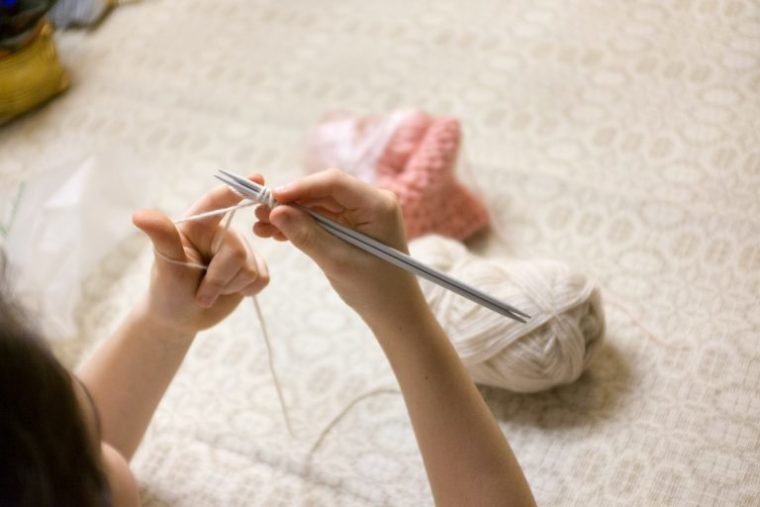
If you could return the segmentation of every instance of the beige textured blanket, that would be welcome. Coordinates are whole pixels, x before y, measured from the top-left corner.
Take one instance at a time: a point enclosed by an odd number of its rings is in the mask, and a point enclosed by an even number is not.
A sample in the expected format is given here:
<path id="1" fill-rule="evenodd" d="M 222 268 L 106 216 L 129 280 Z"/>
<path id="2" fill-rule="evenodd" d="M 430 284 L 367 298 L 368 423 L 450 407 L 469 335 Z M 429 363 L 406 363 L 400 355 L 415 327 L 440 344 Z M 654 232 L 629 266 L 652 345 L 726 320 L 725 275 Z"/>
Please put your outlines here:
<path id="1" fill-rule="evenodd" d="M 463 123 L 468 168 L 505 232 L 506 243 L 487 238 L 475 247 L 489 255 L 543 256 L 567 261 L 600 280 L 608 305 L 608 340 L 596 363 L 577 383 L 539 395 L 517 395 L 490 389 L 483 392 L 515 450 L 541 505 L 758 505 L 760 491 L 760 4 L 750 0 L 651 1 L 417 0 L 357 1 L 148 0 L 117 9 L 95 32 L 59 34 L 59 51 L 72 76 L 72 90 L 46 107 L 0 130 L 0 168 L 5 182 L 27 178 L 53 159 L 77 158 L 90 151 L 126 147 L 160 173 L 157 205 L 176 216 L 212 184 L 211 174 L 220 166 L 240 173 L 261 171 L 275 184 L 297 177 L 305 132 L 329 111 L 385 112 L 406 105 L 458 116 Z M 134 463 L 147 506 L 329 506 L 430 505 L 430 493 L 400 396 L 389 392 L 359 401 L 324 439 L 307 466 L 307 454 L 323 426 L 351 400 L 377 387 L 394 387 L 393 377 L 372 337 L 332 293 L 322 275 L 292 246 L 253 241 L 271 263 L 272 285 L 259 297 L 274 341 L 275 359 L 297 435 L 288 437 L 266 365 L 265 349 L 251 304 L 245 303 L 227 322 L 200 336 L 167 396 Z M 58 345 L 71 364 L 107 333 L 145 286 L 152 253 L 138 233 L 115 246 L 87 279 L 77 317 L 81 337 Z M 239 227 L 248 227 L 252 219 L 239 212 Z"/>

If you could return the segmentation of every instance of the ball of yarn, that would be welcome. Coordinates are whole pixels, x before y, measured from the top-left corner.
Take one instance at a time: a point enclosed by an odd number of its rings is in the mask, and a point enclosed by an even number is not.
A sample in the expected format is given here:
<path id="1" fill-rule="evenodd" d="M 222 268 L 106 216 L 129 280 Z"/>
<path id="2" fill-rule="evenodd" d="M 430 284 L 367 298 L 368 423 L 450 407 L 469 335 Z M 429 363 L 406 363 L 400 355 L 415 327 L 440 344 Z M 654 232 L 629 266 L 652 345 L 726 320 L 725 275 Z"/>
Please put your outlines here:
<path id="1" fill-rule="evenodd" d="M 429 235 L 411 242 L 410 251 L 415 258 L 473 286 L 531 315 L 527 324 L 514 321 L 427 281 L 420 281 L 426 298 L 475 382 L 519 392 L 536 392 L 575 381 L 588 366 L 603 340 L 605 323 L 600 290 L 594 282 L 560 262 L 545 260 L 533 261 L 483 258 L 470 253 L 461 243 L 436 235 Z"/>

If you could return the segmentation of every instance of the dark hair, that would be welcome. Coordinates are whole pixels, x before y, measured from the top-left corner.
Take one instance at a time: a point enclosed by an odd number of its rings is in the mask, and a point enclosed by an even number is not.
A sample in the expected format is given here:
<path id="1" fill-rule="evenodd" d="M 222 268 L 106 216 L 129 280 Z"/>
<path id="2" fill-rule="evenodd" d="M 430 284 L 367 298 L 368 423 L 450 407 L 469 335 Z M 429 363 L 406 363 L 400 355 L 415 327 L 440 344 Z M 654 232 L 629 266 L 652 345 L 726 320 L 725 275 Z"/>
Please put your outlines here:
<path id="1" fill-rule="evenodd" d="M 99 457 L 99 449 L 94 449 L 74 389 L 72 376 L 54 356 L 47 344 L 26 320 L 20 308 L 11 301 L 3 274 L 4 260 L 0 251 L 0 507 L 21 506 L 97 506 L 110 505 L 110 497 Z"/>

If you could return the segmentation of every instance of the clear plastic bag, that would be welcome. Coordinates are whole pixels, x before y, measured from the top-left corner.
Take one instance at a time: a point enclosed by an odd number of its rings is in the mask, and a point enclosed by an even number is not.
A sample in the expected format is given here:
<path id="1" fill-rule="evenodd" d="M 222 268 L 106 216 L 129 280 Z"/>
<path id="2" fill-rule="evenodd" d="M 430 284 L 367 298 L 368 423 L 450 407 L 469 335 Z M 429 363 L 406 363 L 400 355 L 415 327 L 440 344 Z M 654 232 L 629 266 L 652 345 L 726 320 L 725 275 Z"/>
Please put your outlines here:
<path id="1" fill-rule="evenodd" d="M 307 172 L 314 172 L 333 167 L 340 168 L 370 183 L 376 183 L 376 165 L 399 126 L 411 115 L 413 111 L 397 111 L 387 115 L 363 117 L 346 113 L 335 113 L 327 117 L 315 127 L 307 142 L 304 164 Z"/>
<path id="2" fill-rule="evenodd" d="M 109 150 L 61 163 L 37 176 L 14 187 L 0 190 L 0 236 L 8 263 L 8 278 L 15 296 L 38 320 L 46 336 L 51 339 L 69 337 L 76 333 L 73 314 L 81 295 L 81 283 L 110 249 L 132 231 L 131 212 L 149 204 L 152 172 L 133 154 L 125 150 Z"/>

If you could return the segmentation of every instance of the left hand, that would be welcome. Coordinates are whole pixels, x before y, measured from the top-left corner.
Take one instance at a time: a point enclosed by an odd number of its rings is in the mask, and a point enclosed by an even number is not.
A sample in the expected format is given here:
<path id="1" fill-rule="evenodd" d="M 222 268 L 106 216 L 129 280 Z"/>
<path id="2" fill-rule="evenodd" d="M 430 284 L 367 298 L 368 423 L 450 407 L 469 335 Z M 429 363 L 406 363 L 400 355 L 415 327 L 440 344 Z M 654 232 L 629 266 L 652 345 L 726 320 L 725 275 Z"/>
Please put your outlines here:
<path id="1" fill-rule="evenodd" d="M 231 229 L 225 231 L 221 224 L 223 214 L 176 225 L 164 214 L 156 210 L 137 210 L 133 216 L 133 223 L 149 237 L 156 252 L 146 309 L 152 319 L 174 331 L 190 334 L 211 327 L 231 313 L 245 296 L 255 295 L 269 283 L 268 268 L 262 258 L 250 248 L 239 234 Z M 186 214 L 191 215 L 231 206 L 239 202 L 242 198 L 225 186 L 220 186 L 207 193 L 196 202 Z M 177 264 L 187 262 L 208 266 L 206 270 Z M 263 177 L 256 175 L 252 179 L 263 184 Z"/>

